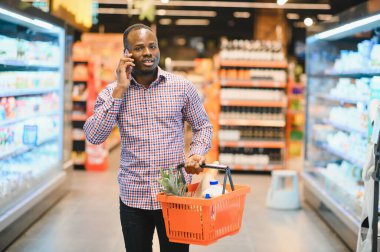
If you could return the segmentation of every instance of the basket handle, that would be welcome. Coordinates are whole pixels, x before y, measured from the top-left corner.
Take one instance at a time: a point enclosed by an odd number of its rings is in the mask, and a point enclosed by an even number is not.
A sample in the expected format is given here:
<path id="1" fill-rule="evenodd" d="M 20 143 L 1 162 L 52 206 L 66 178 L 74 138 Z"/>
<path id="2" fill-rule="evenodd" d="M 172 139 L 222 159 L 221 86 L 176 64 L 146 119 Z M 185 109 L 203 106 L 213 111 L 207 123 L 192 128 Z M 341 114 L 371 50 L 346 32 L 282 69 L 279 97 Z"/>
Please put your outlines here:
<path id="1" fill-rule="evenodd" d="M 232 191 L 234 191 L 235 190 L 234 185 L 232 179 L 231 170 L 228 166 L 216 164 L 203 164 L 202 163 L 201 168 L 208 168 L 221 170 L 225 171 L 224 179 L 223 188 L 222 194 L 226 194 L 225 193 L 227 178 L 228 177 Z M 185 178 L 182 168 L 186 167 L 184 163 L 182 163 L 177 166 L 177 170 L 179 170 L 181 175 L 181 177 L 184 183 L 186 184 Z"/>

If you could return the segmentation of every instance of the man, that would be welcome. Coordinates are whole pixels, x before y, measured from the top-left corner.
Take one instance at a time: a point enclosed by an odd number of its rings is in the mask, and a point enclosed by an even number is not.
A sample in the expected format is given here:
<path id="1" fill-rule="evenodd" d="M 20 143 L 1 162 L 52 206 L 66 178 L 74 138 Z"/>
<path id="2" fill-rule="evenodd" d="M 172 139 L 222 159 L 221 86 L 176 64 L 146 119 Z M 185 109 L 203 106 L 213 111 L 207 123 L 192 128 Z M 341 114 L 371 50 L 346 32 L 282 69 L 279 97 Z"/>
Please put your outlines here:
<path id="1" fill-rule="evenodd" d="M 190 82 L 181 77 L 164 71 L 158 67 L 160 56 L 157 38 L 150 28 L 142 24 L 135 24 L 125 30 L 123 38 L 125 53 L 119 62 L 117 69 L 117 81 L 107 86 L 99 95 L 95 105 L 94 114 L 86 122 L 84 126 L 85 133 L 88 141 L 94 144 L 99 144 L 105 141 L 113 127 L 117 122 L 121 135 L 121 154 L 118 180 L 120 188 L 120 215 L 126 250 L 130 252 L 139 252 L 152 251 L 153 230 L 157 228 L 161 252 L 174 252 L 189 251 L 189 245 L 169 242 L 166 233 L 160 203 L 156 201 L 156 195 L 159 191 L 160 168 L 167 169 L 184 162 L 184 120 L 192 126 L 193 136 L 189 157 L 185 161 L 185 169 L 188 174 L 198 174 L 203 170 L 200 166 L 205 160 L 204 155 L 209 149 L 211 144 L 212 128 L 195 88 Z M 191 175 L 186 175 L 187 182 L 191 181 Z"/>

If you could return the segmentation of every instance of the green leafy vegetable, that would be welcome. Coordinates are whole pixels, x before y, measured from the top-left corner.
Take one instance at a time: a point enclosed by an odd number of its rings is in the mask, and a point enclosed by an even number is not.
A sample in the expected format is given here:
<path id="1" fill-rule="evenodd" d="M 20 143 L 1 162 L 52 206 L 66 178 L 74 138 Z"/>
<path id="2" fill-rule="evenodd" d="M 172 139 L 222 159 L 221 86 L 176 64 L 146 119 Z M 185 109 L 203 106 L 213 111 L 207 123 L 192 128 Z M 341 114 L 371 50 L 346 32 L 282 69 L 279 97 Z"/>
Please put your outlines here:
<path id="1" fill-rule="evenodd" d="M 158 182 L 162 185 L 161 192 L 166 193 L 164 194 L 169 195 L 184 196 L 184 195 L 186 191 L 186 185 L 183 181 L 181 177 L 181 175 L 179 171 L 173 171 L 173 168 L 170 168 L 167 170 L 160 169 L 161 178 L 158 179 Z"/>

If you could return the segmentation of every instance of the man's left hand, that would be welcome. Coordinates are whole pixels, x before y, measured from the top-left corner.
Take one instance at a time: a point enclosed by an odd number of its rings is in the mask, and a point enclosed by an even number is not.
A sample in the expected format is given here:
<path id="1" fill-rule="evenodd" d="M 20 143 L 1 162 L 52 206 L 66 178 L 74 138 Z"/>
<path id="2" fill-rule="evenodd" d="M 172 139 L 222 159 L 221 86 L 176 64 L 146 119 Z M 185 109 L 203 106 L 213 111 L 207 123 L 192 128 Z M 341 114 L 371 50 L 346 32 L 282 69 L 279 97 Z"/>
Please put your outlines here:
<path id="1" fill-rule="evenodd" d="M 185 169 L 188 174 L 198 174 L 203 171 L 203 167 L 202 169 L 201 166 L 205 161 L 205 157 L 200 155 L 194 154 L 187 159 L 185 165 Z"/>

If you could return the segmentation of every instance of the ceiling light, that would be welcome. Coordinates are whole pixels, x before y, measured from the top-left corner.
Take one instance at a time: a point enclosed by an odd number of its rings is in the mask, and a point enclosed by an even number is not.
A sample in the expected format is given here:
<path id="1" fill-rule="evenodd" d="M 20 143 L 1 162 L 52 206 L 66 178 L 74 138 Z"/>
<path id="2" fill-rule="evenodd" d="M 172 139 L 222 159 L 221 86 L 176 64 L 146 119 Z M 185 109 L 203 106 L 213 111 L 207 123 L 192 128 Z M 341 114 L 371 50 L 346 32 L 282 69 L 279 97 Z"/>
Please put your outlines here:
<path id="1" fill-rule="evenodd" d="M 252 15 L 248 12 L 233 12 L 233 16 L 236 18 L 248 18 Z"/>
<path id="2" fill-rule="evenodd" d="M 276 3 L 254 2 L 239 2 L 229 1 L 231 2 L 223 1 L 189 1 L 173 0 L 165 4 L 160 1 L 156 1 L 154 2 L 157 7 L 163 5 L 167 6 L 192 7 L 202 7 L 217 8 L 215 7 L 224 8 L 243 8 L 274 9 L 305 9 L 326 10 L 330 10 L 331 6 L 328 4 L 323 4 L 315 3 L 317 4 L 309 3 L 288 3 L 285 5 L 281 6 Z M 98 4 L 111 4 L 126 5 L 126 0 L 97 0 Z"/>
<path id="3" fill-rule="evenodd" d="M 337 39 L 348 36 L 348 34 L 354 34 L 360 32 L 367 31 L 375 28 L 379 26 L 380 24 L 380 14 L 377 14 L 373 16 L 351 22 L 335 28 L 317 34 L 307 39 L 311 42 L 315 40 L 328 38 L 331 39 Z"/>
<path id="4" fill-rule="evenodd" d="M 330 20 L 333 16 L 329 14 L 319 14 L 318 13 L 317 18 L 322 21 L 326 21 Z"/>
<path id="5" fill-rule="evenodd" d="M 202 17 L 213 17 L 217 16 L 217 12 L 215 11 L 202 11 L 180 10 L 169 10 L 159 9 L 157 10 L 156 11 L 156 15 L 161 16 L 181 16 Z M 136 15 L 140 15 L 140 10 L 136 9 L 130 9 L 132 10 L 127 9 L 117 8 L 99 8 L 98 11 L 99 14 L 107 14 Z"/>
<path id="6" fill-rule="evenodd" d="M 283 5 L 288 1 L 286 0 L 277 0 L 277 4 L 281 6 Z"/>
<path id="7" fill-rule="evenodd" d="M 161 0 L 161 2 L 165 4 L 169 3 L 169 0 Z"/>
<path id="8" fill-rule="evenodd" d="M 186 16 L 203 17 L 215 17 L 217 16 L 217 12 L 215 11 L 203 11 L 179 10 L 166 10 L 166 16 Z"/>
<path id="9" fill-rule="evenodd" d="M 304 24 L 308 27 L 312 26 L 314 22 L 313 23 L 313 19 L 312 19 L 308 17 L 304 19 Z"/>
<path id="10" fill-rule="evenodd" d="M 98 8 L 98 14 L 116 14 L 127 15 L 125 14 L 132 15 L 140 15 L 140 11 L 137 9 L 131 9 L 113 8 Z"/>
<path id="11" fill-rule="evenodd" d="M 162 18 L 164 19 L 160 19 L 159 22 L 161 25 L 170 25 L 172 22 L 172 20 L 168 18 Z"/>
<path id="12" fill-rule="evenodd" d="M 292 20 L 296 20 L 300 19 L 300 15 L 296 13 L 287 13 L 287 19 Z"/>
<path id="13" fill-rule="evenodd" d="M 200 25 L 198 26 L 205 25 L 209 25 L 210 21 L 207 19 L 178 19 L 175 24 L 178 25 Z"/>
<path id="14" fill-rule="evenodd" d="M 221 7 L 236 8 L 254 8 L 285 9 L 310 9 L 327 10 L 331 9 L 330 4 L 320 4 L 298 3 L 289 3 L 285 5 L 281 6 L 275 3 L 255 2 L 239 2 L 229 1 L 231 2 L 223 1 L 187 1 L 175 0 L 170 2 L 165 6 L 175 6 L 198 7 L 216 7 L 223 8 Z M 159 1 L 154 4 L 159 5 L 163 4 Z"/>

